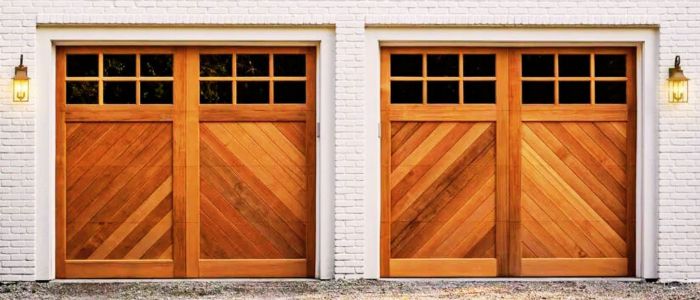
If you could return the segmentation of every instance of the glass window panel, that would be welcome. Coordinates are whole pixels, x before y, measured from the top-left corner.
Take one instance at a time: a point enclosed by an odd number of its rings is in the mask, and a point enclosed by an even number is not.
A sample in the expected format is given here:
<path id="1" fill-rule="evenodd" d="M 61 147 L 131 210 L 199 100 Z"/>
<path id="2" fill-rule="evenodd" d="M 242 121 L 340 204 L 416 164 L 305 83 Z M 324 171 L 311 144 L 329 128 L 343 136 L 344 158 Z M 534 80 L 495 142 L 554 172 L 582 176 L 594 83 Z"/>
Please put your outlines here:
<path id="1" fill-rule="evenodd" d="M 104 90 L 103 93 L 103 100 L 104 104 L 136 104 L 136 82 L 104 82 L 103 85 Z"/>
<path id="2" fill-rule="evenodd" d="M 289 103 L 293 103 L 302 104 L 306 102 L 306 81 L 289 81 L 287 82 L 274 82 L 274 103 L 283 103 L 281 104 Z"/>
<path id="3" fill-rule="evenodd" d="M 416 55 L 392 54 L 390 59 L 391 71 L 391 76 L 422 76 L 422 55 Z"/>
<path id="4" fill-rule="evenodd" d="M 590 95 L 590 81 L 580 82 L 563 82 L 559 81 L 559 102 L 562 104 L 586 104 L 591 103 Z"/>
<path id="5" fill-rule="evenodd" d="M 464 104 L 489 103 L 496 103 L 496 85 L 494 81 L 464 81 Z"/>
<path id="6" fill-rule="evenodd" d="M 227 77 L 232 76 L 232 55 L 223 54 L 225 55 L 216 54 L 218 55 L 200 55 L 200 77 Z"/>
<path id="7" fill-rule="evenodd" d="M 604 82 L 596 81 L 595 86 L 595 103 L 600 104 L 622 104 L 626 103 L 626 82 Z"/>
<path id="8" fill-rule="evenodd" d="M 99 83 L 96 81 L 70 81 L 66 83 L 66 103 L 71 104 L 98 104 L 99 100 L 98 99 L 98 87 Z"/>
<path id="9" fill-rule="evenodd" d="M 232 81 L 200 81 L 200 104 L 233 104 L 232 93 Z"/>
<path id="10" fill-rule="evenodd" d="M 169 81 L 164 81 L 162 82 L 140 82 L 140 89 L 141 95 L 140 102 L 142 104 L 173 104 L 173 83 Z"/>
<path id="11" fill-rule="evenodd" d="M 251 76 L 269 76 L 269 55 L 265 54 L 238 54 L 236 60 L 236 75 L 240 77 Z"/>
<path id="12" fill-rule="evenodd" d="M 427 70 L 428 76 L 459 76 L 459 56 L 455 54 L 456 55 L 427 55 Z"/>
<path id="13" fill-rule="evenodd" d="M 489 76 L 496 76 L 495 67 L 495 55 L 491 54 L 478 54 L 476 55 L 463 55 L 463 77 Z"/>
<path id="14" fill-rule="evenodd" d="M 277 54 L 273 56 L 274 66 L 274 76 L 305 76 L 306 64 L 306 56 L 303 54 Z"/>
<path id="15" fill-rule="evenodd" d="M 559 55 L 559 77 L 590 77 L 590 55 Z"/>
<path id="16" fill-rule="evenodd" d="M 438 103 L 455 104 L 459 103 L 459 81 L 429 81 L 427 84 L 427 94 L 427 103 Z"/>
<path id="17" fill-rule="evenodd" d="M 136 55 L 127 55 L 120 54 L 116 55 L 104 55 L 103 60 L 103 70 L 104 76 L 109 77 L 132 77 L 136 76 Z"/>
<path id="18" fill-rule="evenodd" d="M 262 82 L 242 82 L 238 81 L 237 84 L 237 104 L 269 104 L 269 82 L 266 81 Z"/>
<path id="19" fill-rule="evenodd" d="M 626 76 L 626 59 L 625 55 L 595 55 L 595 75 L 598 77 L 622 77 Z"/>
<path id="20" fill-rule="evenodd" d="M 554 82 L 522 82 L 522 104 L 554 104 Z"/>
<path id="21" fill-rule="evenodd" d="M 522 55 L 522 77 L 554 77 L 554 55 L 549 54 L 547 55 Z"/>
<path id="22" fill-rule="evenodd" d="M 98 61 L 99 59 L 97 54 L 77 54 L 75 55 L 67 55 L 66 62 L 66 76 L 71 77 L 98 77 Z"/>
<path id="23" fill-rule="evenodd" d="M 391 93 L 391 103 L 396 104 L 422 104 L 423 82 L 421 81 L 392 81 L 390 89 Z"/>
<path id="24" fill-rule="evenodd" d="M 173 75 L 173 56 L 168 54 L 169 55 L 147 55 L 140 55 L 140 76 L 163 76 L 168 77 Z"/>

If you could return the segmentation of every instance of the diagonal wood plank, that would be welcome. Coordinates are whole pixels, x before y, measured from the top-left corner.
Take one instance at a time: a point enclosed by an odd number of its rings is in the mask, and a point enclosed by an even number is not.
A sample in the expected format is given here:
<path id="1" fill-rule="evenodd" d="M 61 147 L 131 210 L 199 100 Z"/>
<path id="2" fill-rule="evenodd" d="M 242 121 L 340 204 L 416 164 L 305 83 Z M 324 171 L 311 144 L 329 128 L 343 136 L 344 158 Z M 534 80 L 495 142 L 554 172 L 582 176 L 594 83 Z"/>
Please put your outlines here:
<path id="1" fill-rule="evenodd" d="M 90 255 L 89 259 L 102 259 L 116 247 L 141 221 L 164 199 L 172 192 L 172 181 L 170 177 L 165 181 L 135 210 L 128 217 L 116 230 L 112 232 L 106 240 Z"/>
<path id="2" fill-rule="evenodd" d="M 592 208 L 568 185 L 552 171 L 545 167 L 540 159 L 530 152 L 524 147 L 523 173 L 536 183 L 549 197 L 573 206 L 583 217 L 574 221 L 584 222 L 588 230 L 589 234 L 597 239 L 596 245 L 608 255 L 615 255 L 621 253 L 625 245 L 623 238 Z"/>
<path id="3" fill-rule="evenodd" d="M 559 124 L 548 124 L 547 128 L 549 132 L 556 136 L 561 146 L 566 148 L 571 158 L 563 159 L 572 169 L 576 169 L 577 174 L 591 189 L 612 210 L 618 212 L 618 217 L 624 218 L 625 205 L 619 201 L 624 197 L 625 191 L 624 187 L 616 183 L 614 178 L 600 163 L 596 163 L 596 157 L 588 151 L 582 144 L 587 136 L 576 124 L 565 123 Z"/>
<path id="4" fill-rule="evenodd" d="M 527 251 L 522 254 L 532 258 L 605 258 L 625 257 L 627 249 L 626 238 L 627 227 L 632 225 L 626 223 L 627 212 L 624 169 L 625 143 L 624 131 L 618 130 L 620 122 L 527 122 L 522 125 L 522 209 L 523 219 L 522 242 Z"/>
<path id="5" fill-rule="evenodd" d="M 416 123 L 416 128 L 412 130 L 407 126 L 403 129 L 407 131 L 406 134 L 408 135 L 403 143 L 397 144 L 403 140 L 397 139 L 397 143 L 392 151 L 392 171 L 398 166 L 410 155 L 417 150 L 417 145 L 419 145 L 430 136 L 434 134 L 433 132 L 438 127 L 439 123 L 437 122 L 426 122 L 424 123 Z"/>
<path id="6" fill-rule="evenodd" d="M 392 165 L 396 165 L 391 174 L 391 181 L 395 183 L 392 190 L 392 220 L 391 245 L 393 258 L 470 258 L 494 257 L 495 195 L 495 134 L 493 123 L 456 122 L 403 122 L 392 122 L 392 139 L 396 139 L 395 153 L 400 155 L 392 157 Z"/>
<path id="7" fill-rule="evenodd" d="M 304 226 L 302 221 L 294 217 L 284 203 L 265 187 L 263 183 L 259 182 L 251 171 L 239 165 L 233 168 L 228 166 L 237 164 L 238 160 L 234 160 L 231 165 L 220 156 L 211 151 L 206 143 L 202 143 L 201 155 L 201 195 L 212 201 L 214 210 L 209 217 L 213 218 L 220 213 L 225 216 L 219 220 L 231 222 L 241 228 L 256 229 L 252 230 L 242 230 L 250 233 L 259 232 L 261 236 L 266 236 L 272 241 L 278 241 L 285 247 L 289 247 L 286 243 L 298 244 L 303 240 Z M 287 236 L 279 234 L 283 232 L 288 232 Z M 225 157 L 233 157 L 229 155 Z"/>
<path id="8" fill-rule="evenodd" d="M 396 219 L 393 223 L 392 244 L 397 249 L 397 253 L 406 252 L 411 253 L 417 249 L 425 253 L 429 253 L 433 251 L 447 240 L 453 241 L 460 240 L 452 234 L 464 227 L 469 228 L 464 222 L 475 214 L 479 206 L 487 209 L 483 212 L 488 213 L 488 208 L 493 209 L 494 201 L 493 197 L 495 186 L 495 182 L 493 170 L 493 155 L 489 150 L 483 157 L 468 168 L 464 169 L 449 186 L 436 196 L 426 193 L 425 200 L 432 200 L 427 205 L 415 208 L 415 213 Z M 455 192 L 445 192 L 454 188 Z"/>
<path id="9" fill-rule="evenodd" d="M 599 257 L 603 255 L 592 240 L 587 233 L 590 228 L 583 227 L 587 225 L 579 221 L 584 219 L 573 206 L 566 203 L 566 201 L 554 201 L 548 196 L 531 180 L 527 176 L 523 176 L 522 183 L 524 188 L 523 197 L 524 201 L 533 201 L 533 206 L 542 207 L 546 207 L 546 209 L 542 209 L 549 219 L 554 220 L 569 237 L 575 241 L 576 247 L 580 247 L 582 253 L 594 257 Z M 522 205 L 529 205 L 523 201 Z"/>
<path id="10" fill-rule="evenodd" d="M 304 258 L 306 254 L 306 187 L 307 173 L 306 143 L 303 132 L 303 123 L 279 122 L 241 122 L 229 123 L 217 122 L 213 123 L 201 123 L 200 160 L 201 227 L 200 257 L 207 259 L 267 259 Z"/>
<path id="11" fill-rule="evenodd" d="M 232 153 L 236 150 L 228 147 L 212 132 L 207 127 L 203 127 L 201 149 L 201 171 L 211 175 L 200 177 L 200 181 L 214 185 L 219 185 L 219 192 L 226 191 L 230 194 L 240 194 L 241 196 L 229 199 L 236 199 L 243 204 L 248 203 L 253 208 L 264 213 L 272 212 L 287 221 L 286 225 L 293 229 L 298 236 L 303 235 L 303 229 L 298 225 L 303 219 L 303 212 L 297 200 L 279 197 L 280 194 L 272 190 L 276 187 L 272 181 L 272 186 L 261 180 L 260 176 L 269 176 L 266 170 L 257 168 L 255 164 L 250 166 L 245 163 L 245 158 L 239 158 L 238 153 Z M 254 201 L 258 198 L 266 201 Z M 277 178 L 267 178 L 273 180 Z"/>
<path id="12" fill-rule="evenodd" d="M 278 165 L 261 151 L 258 145 L 255 144 L 255 140 L 247 136 L 237 123 L 204 123 L 201 128 L 202 132 L 202 141 L 217 146 L 215 151 L 216 155 L 223 156 L 227 156 L 231 167 L 238 167 L 239 170 L 245 169 L 249 171 L 250 178 L 247 182 L 257 181 L 261 183 L 252 186 L 259 187 L 258 192 L 262 189 L 269 191 L 287 207 L 298 219 L 302 219 L 304 215 L 304 208 L 303 203 L 298 200 L 303 198 L 304 189 L 299 188 L 293 188 L 290 192 L 290 185 L 282 182 L 287 182 L 290 180 L 285 176 L 276 176 Z"/>
<path id="13" fill-rule="evenodd" d="M 173 253 L 163 250 L 172 246 L 172 236 L 164 236 L 172 229 L 172 220 L 162 223 L 162 217 L 172 212 L 172 160 L 170 152 L 172 148 L 171 124 L 161 123 L 106 123 L 70 123 L 70 134 L 66 141 L 66 147 L 71 150 L 66 163 L 66 174 L 74 174 L 67 177 L 66 201 L 69 205 L 66 214 L 66 254 L 69 259 L 156 259 Z M 126 257 L 130 251 L 135 255 Z M 156 233 L 148 234 L 156 229 Z"/>
<path id="14" fill-rule="evenodd" d="M 487 136 L 479 140 L 487 130 L 493 131 L 493 127 L 487 123 L 476 123 L 461 137 L 455 145 L 446 152 L 442 153 L 433 153 L 430 155 L 437 155 L 439 158 L 435 163 L 431 165 L 419 181 L 414 184 L 400 197 L 393 199 L 394 195 L 392 190 L 392 215 L 400 216 L 408 209 L 429 189 L 436 191 L 441 190 L 449 181 L 442 184 L 435 184 L 438 179 L 456 162 L 467 163 L 478 157 L 478 154 L 482 152 L 483 148 L 476 147 L 467 152 L 469 156 L 463 156 L 462 149 L 468 149 L 470 145 L 478 141 L 482 143 L 488 144 L 493 140 L 493 136 Z M 398 175 L 395 177 L 393 171 L 390 177 L 393 186 L 397 186 L 393 183 L 401 180 L 405 174 L 397 168 Z M 439 141 L 425 140 L 431 144 L 436 143 Z M 415 165 L 412 164 L 405 167 L 409 168 Z"/>
<path id="15" fill-rule="evenodd" d="M 601 182 L 606 179 L 613 180 L 607 176 L 602 179 L 596 175 L 600 175 L 589 171 L 592 167 L 593 163 L 586 163 L 592 161 L 587 159 L 582 159 L 578 157 L 570 151 L 571 147 L 565 147 L 549 133 L 545 134 L 536 129 L 538 133 L 545 137 L 543 141 L 540 137 L 528 128 L 523 129 L 524 142 L 523 146 L 524 150 L 534 154 L 546 164 L 547 168 L 553 171 L 583 199 L 607 221 L 617 228 L 620 229 L 624 228 L 625 208 L 618 200 L 623 194 L 616 195 L 608 190 Z"/>
<path id="16" fill-rule="evenodd" d="M 409 174 L 413 167 L 430 154 L 432 149 L 446 137 L 457 124 L 451 123 L 441 123 L 423 140 L 411 139 L 418 145 L 404 145 L 403 149 L 410 149 L 413 151 L 402 151 L 407 153 L 405 159 L 401 159 L 399 155 L 403 153 L 397 154 L 397 159 L 394 164 L 392 159 L 392 166 L 394 166 L 392 172 L 391 188 L 393 189 L 397 184 L 401 182 L 404 177 Z"/>

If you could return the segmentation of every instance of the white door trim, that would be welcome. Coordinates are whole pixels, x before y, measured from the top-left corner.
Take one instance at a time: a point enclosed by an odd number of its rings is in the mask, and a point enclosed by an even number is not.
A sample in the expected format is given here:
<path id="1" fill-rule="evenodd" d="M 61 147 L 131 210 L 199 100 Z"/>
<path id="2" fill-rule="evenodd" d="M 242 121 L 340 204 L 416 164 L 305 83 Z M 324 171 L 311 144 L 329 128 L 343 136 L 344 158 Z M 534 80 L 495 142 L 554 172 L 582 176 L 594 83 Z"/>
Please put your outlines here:
<path id="1" fill-rule="evenodd" d="M 365 126 L 367 151 L 366 163 L 367 181 L 365 199 L 366 241 L 365 278 L 379 278 L 381 189 L 380 182 L 380 142 L 379 133 L 380 111 L 380 45 L 406 45 L 417 46 L 432 45 L 513 47 L 534 46 L 592 46 L 631 45 L 637 47 L 637 100 L 638 104 L 637 133 L 636 211 L 637 215 L 636 234 L 636 278 L 658 278 L 658 255 L 657 251 L 658 231 L 658 183 L 657 179 L 658 167 L 658 141 L 657 90 L 659 82 L 658 63 L 658 30 L 653 28 L 470 28 L 451 27 L 441 28 L 436 27 L 422 28 L 387 28 L 374 27 L 366 29 L 365 43 L 366 47 L 366 122 Z"/>
<path id="2" fill-rule="evenodd" d="M 37 53 L 36 61 L 37 71 L 31 88 L 36 102 L 36 242 L 36 280 L 55 280 L 55 147 L 56 143 L 55 78 L 55 45 L 62 45 L 231 45 L 264 45 L 268 46 L 299 45 L 318 45 L 317 68 L 317 120 L 320 124 L 320 134 L 317 140 L 316 206 L 317 210 L 316 235 L 316 278 L 329 279 L 333 277 L 333 229 L 334 169 L 334 105 L 335 55 L 335 31 L 331 28 L 251 27 L 137 27 L 52 26 L 48 27 L 38 27 L 36 45 Z"/>

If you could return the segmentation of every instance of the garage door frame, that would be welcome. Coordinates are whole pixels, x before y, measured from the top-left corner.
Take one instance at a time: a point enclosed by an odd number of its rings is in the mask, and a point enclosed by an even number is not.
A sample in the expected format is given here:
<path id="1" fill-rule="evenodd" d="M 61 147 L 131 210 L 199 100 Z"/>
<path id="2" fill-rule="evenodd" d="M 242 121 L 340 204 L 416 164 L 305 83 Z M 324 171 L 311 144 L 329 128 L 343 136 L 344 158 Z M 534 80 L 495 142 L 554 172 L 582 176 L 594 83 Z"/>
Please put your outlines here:
<path id="1" fill-rule="evenodd" d="M 365 209 L 370 230 L 366 234 L 368 238 L 368 263 L 366 269 L 367 277 L 380 278 L 380 235 L 379 231 L 380 189 L 379 126 L 373 124 L 380 123 L 379 104 L 379 46 L 479 46 L 501 47 L 516 46 L 520 47 L 537 46 L 559 47 L 564 46 L 631 46 L 637 48 L 637 91 L 638 101 L 637 159 L 636 236 L 636 277 L 649 278 L 657 278 L 656 219 L 656 196 L 657 184 L 656 180 L 657 134 L 656 100 L 658 88 L 656 66 L 658 61 L 657 52 L 658 42 L 655 28 L 551 28 L 547 29 L 535 28 L 438 28 L 404 28 L 373 26 L 367 30 L 366 68 L 377 70 L 369 74 L 366 92 L 369 123 L 366 127 L 369 152 L 378 154 L 369 156 L 368 166 L 371 182 L 368 189 L 369 201 Z"/>
<path id="2" fill-rule="evenodd" d="M 35 272 L 37 280 L 51 280 L 55 278 L 55 151 L 55 48 L 60 45 L 83 46 L 132 45 L 136 43 L 140 45 L 254 45 L 277 46 L 300 45 L 318 47 L 318 70 L 324 70 L 323 74 L 317 72 L 317 98 L 322 99 L 332 99 L 334 92 L 333 86 L 321 82 L 332 82 L 335 74 L 332 58 L 335 35 L 332 28 L 265 27 L 223 27 L 219 26 L 171 27 L 112 26 L 108 27 L 82 26 L 43 26 L 37 27 L 36 62 L 44 71 L 35 73 L 32 82 L 32 89 L 36 105 L 36 148 L 37 162 L 36 193 L 37 197 L 36 240 L 36 265 Z M 333 178 L 333 167 L 330 163 L 333 158 L 333 118 L 334 105 L 333 101 L 317 101 L 317 118 L 321 131 L 316 140 L 318 149 L 317 162 L 317 226 L 316 277 L 327 279 L 332 277 L 333 267 L 333 215 L 331 209 L 332 203 L 319 201 L 322 199 L 333 199 L 332 184 L 323 184 L 328 180 Z"/>
<path id="3" fill-rule="evenodd" d="M 317 46 L 272 47 L 116 46 L 82 46 L 57 48 L 56 129 L 56 276 L 62 278 L 158 278 L 181 277 L 314 277 L 316 270 L 316 165 L 317 155 L 316 90 Z M 293 169 L 299 183 L 289 183 L 296 192 L 282 191 L 283 199 L 271 192 L 257 176 L 268 176 L 253 173 L 248 182 L 237 184 L 234 190 L 219 191 L 231 196 L 243 212 L 237 215 L 234 228 L 248 222 L 255 224 L 249 231 L 265 230 L 266 234 L 293 241 L 302 240 L 294 251 L 285 249 L 291 245 L 284 242 L 265 251 L 251 245 L 257 255 L 235 252 L 232 259 L 207 259 L 200 240 L 205 231 L 201 230 L 200 180 L 228 182 L 239 175 L 216 175 L 217 179 L 200 177 L 202 166 L 200 132 L 206 127 L 199 121 L 217 124 L 249 124 L 250 147 L 260 147 L 257 143 L 269 141 L 268 134 L 276 135 L 278 140 L 291 138 L 298 145 L 271 143 L 274 158 L 250 159 L 236 164 L 238 173 L 251 171 L 249 164 L 273 164 Z M 212 53 L 233 56 L 233 77 L 214 77 L 215 82 L 232 82 L 231 87 L 236 91 L 236 80 L 269 85 L 269 102 L 254 105 L 236 104 L 236 93 L 232 95 L 233 103 L 200 104 L 200 67 L 199 56 Z M 172 102 L 168 104 L 141 104 L 141 82 L 172 81 Z M 266 54 L 267 76 L 247 77 L 236 75 L 236 57 L 247 54 Z M 263 205 L 243 204 L 240 188 L 258 186 L 255 194 L 265 191 L 278 220 L 258 222 Z M 172 57 L 171 74 L 145 78 L 140 61 L 146 54 L 166 54 Z M 303 82 L 304 98 L 291 104 L 273 103 L 275 82 Z M 303 55 L 303 76 L 273 75 L 277 67 L 273 60 L 283 54 Z M 115 85 L 120 82 L 134 83 L 135 99 L 133 104 L 107 104 L 107 83 Z M 112 54 L 133 56 L 134 76 L 108 77 L 106 56 Z M 68 76 L 67 55 L 94 55 L 97 74 Z M 69 84 L 76 82 L 80 85 L 96 83 L 95 104 L 67 104 Z M 167 163 L 168 178 L 154 183 L 154 187 L 137 183 L 143 172 L 154 169 L 153 162 Z M 167 148 L 144 147 L 143 138 L 150 142 L 167 138 Z M 286 206 L 301 206 L 295 214 L 302 218 L 284 219 Z M 146 128 L 150 124 L 167 124 L 167 130 L 157 135 Z M 297 122 L 303 126 L 282 125 L 285 129 L 266 126 L 270 122 Z M 85 145 L 77 155 L 68 156 L 71 145 Z M 96 149 L 106 153 L 122 144 L 115 156 L 95 154 Z M 140 162 L 138 168 L 123 164 L 124 161 Z M 113 223 L 110 213 L 119 215 L 120 223 Z M 88 162 L 80 165 L 84 157 L 95 157 Z M 169 209 L 162 219 L 159 215 L 163 208 Z M 280 227 L 275 222 L 295 222 Z M 270 243 L 263 238 L 252 243 Z M 101 185 L 93 192 L 94 180 Z M 70 198 L 69 187 L 77 187 Z M 125 101 L 134 100 L 126 92 Z M 68 205 L 72 199 L 77 210 Z M 161 149 L 168 154 L 152 153 Z M 110 147 L 110 141 L 121 140 Z M 83 229 L 90 233 L 85 239 Z M 151 224 L 153 216 L 159 221 Z M 82 176 L 68 176 L 74 172 Z M 249 237 L 238 236 L 248 242 Z"/>
<path id="4" fill-rule="evenodd" d="M 636 87 L 636 52 L 630 47 L 535 47 L 530 48 L 510 47 L 479 48 L 475 47 L 381 47 L 381 183 L 382 187 L 381 228 L 381 275 L 389 277 L 537 276 L 623 276 L 635 273 L 635 261 Z M 568 183 L 551 183 L 548 193 L 559 194 L 552 189 L 574 183 L 578 192 L 590 193 L 582 199 L 562 201 L 564 208 L 585 198 L 588 203 L 564 213 L 558 211 L 556 216 L 540 216 L 534 219 L 526 213 L 524 195 L 527 188 L 520 183 L 525 175 L 525 143 L 523 130 L 531 124 L 554 124 L 559 127 L 565 122 L 584 122 L 595 127 L 587 134 L 575 123 L 569 123 L 589 144 L 610 143 L 606 137 L 592 139 L 586 135 L 604 134 L 595 126 L 612 126 L 610 121 L 625 122 L 627 137 L 622 139 L 622 155 L 627 154 L 625 159 L 610 171 L 580 168 L 579 162 L 559 163 L 555 155 L 570 161 L 563 147 L 543 165 L 545 172 L 564 172 Z M 469 225 L 470 231 L 457 226 L 454 220 L 472 220 L 471 209 L 466 210 L 476 199 L 462 196 L 461 186 L 454 186 L 453 170 L 458 161 L 450 161 L 449 167 L 437 167 L 444 160 L 431 159 L 432 155 L 450 155 L 459 143 L 450 147 L 450 152 L 442 152 L 446 141 L 439 138 L 444 127 L 453 124 L 480 124 L 473 121 L 496 122 L 495 181 L 495 265 L 489 265 L 490 259 L 461 256 L 465 241 L 451 237 L 450 232 L 459 228 L 458 232 L 472 237 L 483 223 Z M 463 77 L 462 70 L 467 70 L 467 55 L 484 54 L 495 55 L 495 104 L 466 103 L 467 80 L 488 80 L 487 77 Z M 552 77 L 527 77 L 528 82 L 552 82 L 552 104 L 525 104 L 522 89 L 526 78 L 521 73 L 525 54 L 546 54 L 552 57 Z M 583 55 L 590 70 L 588 76 L 574 79 L 589 85 L 588 104 L 559 104 L 559 87 L 575 78 L 560 77 L 557 65 L 563 55 Z M 598 93 L 592 92 L 616 78 L 596 77 L 594 53 L 597 60 L 609 55 L 626 55 L 622 63 L 626 68 L 622 84 L 626 94 L 621 104 L 592 104 Z M 532 243 L 538 234 L 550 235 L 550 230 L 561 234 L 559 227 L 573 229 L 570 218 L 582 218 L 597 230 L 575 229 L 577 236 L 565 252 L 555 241 L 538 239 L 559 252 L 550 252 L 543 246 L 530 257 L 524 254 L 525 241 Z M 397 73 L 408 63 L 408 57 L 422 58 L 422 102 L 402 102 L 406 94 L 393 95 L 394 86 L 419 83 L 421 76 L 394 75 L 393 59 L 397 60 Z M 430 89 L 430 82 L 459 82 L 459 101 L 452 104 L 431 103 Z M 430 77 L 430 56 L 438 67 L 443 53 L 459 57 L 459 77 Z M 616 174 L 621 163 L 624 180 L 621 187 L 600 185 L 598 175 L 612 180 L 609 173 Z M 584 148 L 591 147 L 571 136 L 572 144 L 565 147 L 583 147 L 570 157 L 591 156 Z M 617 243 L 620 233 L 625 243 L 624 249 L 598 251 Z M 622 216 L 612 214 L 607 206 L 618 207 L 617 201 L 623 201 L 622 209 L 626 209 Z M 618 220 L 623 217 L 623 232 L 608 232 Z M 586 184 L 606 192 L 591 192 Z M 605 194 L 625 187 L 625 193 Z M 419 188 L 403 188 L 406 181 Z M 428 209 L 431 205 L 440 205 L 441 211 Z M 449 207 L 460 210 L 450 213 L 442 212 Z M 532 210 L 537 201 L 527 198 Z M 431 123 L 441 124 L 434 129 L 428 129 Z M 436 164 L 426 168 L 426 161 L 432 161 Z M 594 208 L 591 212 L 581 213 L 589 206 Z M 578 242 L 591 249 L 584 252 Z M 405 126 L 410 126 L 412 133 L 406 134 Z M 460 176 L 472 176 L 473 170 Z M 394 211 L 402 212 L 400 216 L 393 216 Z M 554 226 L 546 227 L 547 222 L 554 222 Z M 603 155 L 607 163 L 612 163 L 608 157 Z M 535 144 L 546 149 L 547 144 Z M 624 262 L 616 257 L 623 254 Z M 462 140 L 462 135 L 451 138 Z M 427 225 L 443 221 L 440 225 Z M 427 149 L 439 151 L 432 154 Z M 396 137 L 398 146 L 393 145 Z"/>

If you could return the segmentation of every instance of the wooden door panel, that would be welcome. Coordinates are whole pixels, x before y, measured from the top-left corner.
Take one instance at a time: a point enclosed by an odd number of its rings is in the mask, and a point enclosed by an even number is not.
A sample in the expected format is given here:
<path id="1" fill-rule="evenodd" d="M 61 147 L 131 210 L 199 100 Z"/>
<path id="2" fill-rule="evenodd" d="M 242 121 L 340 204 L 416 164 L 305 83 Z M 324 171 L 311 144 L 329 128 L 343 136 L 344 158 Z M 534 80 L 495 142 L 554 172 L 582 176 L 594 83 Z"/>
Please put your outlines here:
<path id="1" fill-rule="evenodd" d="M 200 126 L 200 276 L 307 277 L 307 250 L 308 234 L 308 184 L 306 122 L 202 122 Z"/>
<path id="2" fill-rule="evenodd" d="M 201 199 L 201 257 L 205 259 L 268 258 L 305 258 L 306 206 L 306 165 L 304 135 L 304 122 L 246 122 L 242 123 L 201 123 L 200 175 Z"/>
<path id="3" fill-rule="evenodd" d="M 584 275 L 625 275 L 627 271 L 627 225 L 626 188 L 626 122 L 524 122 L 521 128 L 522 141 L 521 148 L 522 157 L 521 234 L 523 263 L 522 276 Z M 565 266 L 577 266 L 576 274 L 571 273 Z"/>
<path id="4" fill-rule="evenodd" d="M 495 124 L 490 122 L 391 122 L 391 171 L 390 175 L 391 211 L 391 276 L 462 276 L 477 275 L 486 276 L 495 274 Z M 452 267 L 436 269 L 427 268 L 435 258 Z"/>
<path id="5" fill-rule="evenodd" d="M 67 258 L 86 260 L 111 259 L 172 259 L 172 134 L 170 124 L 148 123 L 68 123 L 66 147 L 71 150 L 67 156 L 66 197 L 67 202 L 66 223 Z"/>

